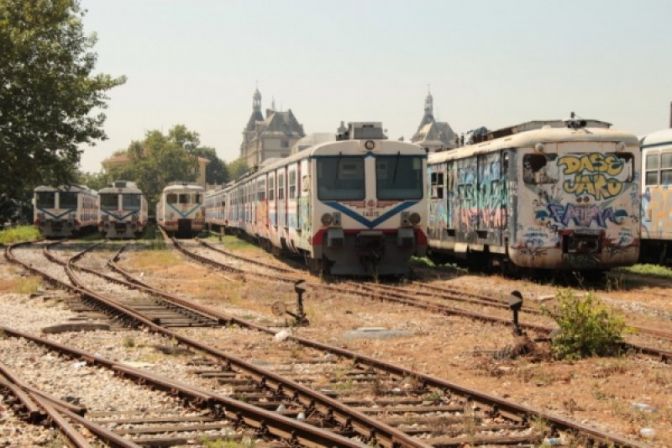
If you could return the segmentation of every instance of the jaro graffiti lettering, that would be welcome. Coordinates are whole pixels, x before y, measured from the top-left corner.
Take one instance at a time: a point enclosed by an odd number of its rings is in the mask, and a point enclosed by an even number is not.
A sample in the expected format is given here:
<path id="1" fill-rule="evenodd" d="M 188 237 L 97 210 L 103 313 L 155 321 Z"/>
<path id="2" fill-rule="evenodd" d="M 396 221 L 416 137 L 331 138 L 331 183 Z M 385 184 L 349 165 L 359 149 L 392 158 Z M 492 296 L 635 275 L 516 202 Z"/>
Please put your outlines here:
<path id="1" fill-rule="evenodd" d="M 620 194 L 624 188 L 623 182 L 618 177 L 624 170 L 624 160 L 612 154 L 591 153 L 580 155 L 568 155 L 561 157 L 558 161 L 558 166 L 562 167 L 565 178 L 563 185 L 564 191 L 576 195 L 591 195 L 597 200 L 608 199 Z"/>

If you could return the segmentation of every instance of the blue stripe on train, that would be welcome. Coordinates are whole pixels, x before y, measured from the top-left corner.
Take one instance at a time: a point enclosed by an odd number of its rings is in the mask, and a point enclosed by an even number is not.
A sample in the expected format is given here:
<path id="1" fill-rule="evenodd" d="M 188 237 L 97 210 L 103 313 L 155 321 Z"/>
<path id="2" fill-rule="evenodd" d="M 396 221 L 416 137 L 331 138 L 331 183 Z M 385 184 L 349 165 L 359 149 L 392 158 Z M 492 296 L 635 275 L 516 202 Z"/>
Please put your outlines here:
<path id="1" fill-rule="evenodd" d="M 420 201 L 406 201 L 399 204 L 373 220 L 370 220 L 351 209 L 336 201 L 325 201 L 324 204 L 348 216 L 367 227 L 371 229 L 375 227 L 404 210 L 418 203 Z"/>

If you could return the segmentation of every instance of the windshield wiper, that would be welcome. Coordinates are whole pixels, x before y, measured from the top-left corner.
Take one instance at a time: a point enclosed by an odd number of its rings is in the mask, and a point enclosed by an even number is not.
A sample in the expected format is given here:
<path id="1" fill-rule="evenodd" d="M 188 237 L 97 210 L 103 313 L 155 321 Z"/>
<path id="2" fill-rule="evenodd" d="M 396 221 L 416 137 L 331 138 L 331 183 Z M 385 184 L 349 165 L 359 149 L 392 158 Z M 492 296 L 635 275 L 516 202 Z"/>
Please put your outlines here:
<path id="1" fill-rule="evenodd" d="M 393 184 L 396 180 L 396 177 L 398 169 L 399 162 L 400 156 L 400 151 L 399 151 L 396 156 L 393 174 L 392 182 Z"/>

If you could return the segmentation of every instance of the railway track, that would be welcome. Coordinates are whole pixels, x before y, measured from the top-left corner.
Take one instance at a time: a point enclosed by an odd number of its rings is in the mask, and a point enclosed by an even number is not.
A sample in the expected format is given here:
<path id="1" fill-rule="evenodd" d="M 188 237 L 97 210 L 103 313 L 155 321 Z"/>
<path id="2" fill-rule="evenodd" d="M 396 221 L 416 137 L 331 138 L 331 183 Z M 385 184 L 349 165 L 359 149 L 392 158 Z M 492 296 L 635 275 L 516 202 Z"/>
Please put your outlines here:
<path id="1" fill-rule="evenodd" d="M 56 352 L 64 358 L 80 360 L 91 366 L 87 376 L 89 383 L 91 375 L 100 375 L 102 370 L 109 370 L 122 379 L 136 383 L 141 388 L 152 388 L 173 399 L 169 406 L 161 399 L 161 413 L 155 411 L 148 417 L 146 409 L 152 405 L 146 398 L 133 409 L 117 411 L 91 409 L 66 402 L 30 384 L 21 378 L 4 364 L 0 363 L 0 385 L 16 397 L 16 405 L 31 422 L 51 421 L 75 447 L 88 447 L 93 445 L 79 428 L 84 428 L 102 442 L 112 447 L 135 448 L 142 446 L 168 446 L 201 443 L 211 440 L 239 440 L 246 436 L 249 440 L 282 441 L 289 445 L 363 447 L 360 443 L 299 421 L 281 413 L 273 412 L 206 390 L 192 386 L 75 348 L 7 327 L 0 327 L 5 336 L 25 340 L 50 352 Z M 270 442 L 261 446 L 273 446 Z M 160 399 L 156 392 L 153 397 Z M 283 443 L 276 446 L 287 446 Z"/>
<path id="2" fill-rule="evenodd" d="M 317 291 L 323 290 L 364 298 L 409 306 L 440 314 L 464 317 L 480 321 L 513 326 L 512 318 L 504 317 L 503 311 L 508 309 L 508 304 L 499 298 L 465 292 L 455 288 L 433 286 L 413 283 L 413 289 L 368 282 L 345 281 L 334 283 L 321 283 L 307 280 L 304 285 Z M 228 263 L 217 260 L 189 249 L 175 238 L 169 240 L 172 245 L 185 255 L 197 261 L 224 271 L 251 276 L 277 282 L 294 283 L 299 277 L 295 275 L 287 275 L 279 270 L 275 275 L 232 266 Z M 672 361 L 672 351 L 627 340 L 624 344 L 625 349 L 652 356 L 665 362 Z M 639 334 L 672 342 L 672 332 L 635 325 L 630 326 Z M 535 332 L 545 336 L 551 334 L 555 328 L 546 324 L 523 322 L 519 324 L 522 329 Z M 262 265 L 267 269 L 274 269 L 273 265 L 237 255 L 236 257 L 254 265 Z M 542 311 L 526 305 L 521 312 L 533 316 L 539 316 Z M 230 256 L 228 252 L 201 241 L 201 245 L 217 253 Z M 445 303 L 455 301 L 477 305 L 480 309 L 460 307 Z M 500 313 L 497 314 L 481 312 L 483 306 Z M 417 296 L 432 297 L 439 300 L 422 299 Z"/>
<path id="3" fill-rule="evenodd" d="M 416 443 L 437 446 L 459 446 L 467 444 L 512 445 L 534 446 L 541 442 L 541 435 L 531 432 L 531 422 L 538 420 L 546 421 L 557 431 L 566 431 L 590 439 L 619 445 L 628 442 L 564 419 L 522 406 L 436 378 L 362 355 L 307 339 L 291 336 L 289 340 L 316 352 L 306 358 L 297 360 L 295 354 L 290 353 L 292 359 L 276 364 L 277 371 L 284 371 L 300 384 L 306 384 L 331 396 L 360 414 L 373 416 L 414 439 Z M 135 287 L 151 291 L 165 300 L 216 316 L 221 320 L 231 322 L 242 328 L 270 336 L 277 333 L 272 329 L 250 323 L 244 320 L 216 313 L 167 293 L 150 287 L 117 265 L 120 250 L 110 262 L 110 266 L 127 279 L 134 282 Z M 225 372 L 211 366 L 204 366 L 200 373 L 217 379 L 222 384 L 239 386 L 240 397 L 258 405 L 277 409 L 285 405 L 278 397 L 277 388 L 274 399 L 269 400 L 242 380 L 233 363 L 228 363 Z M 298 363 L 314 367 L 295 372 L 292 367 Z M 327 421 L 338 419 L 337 414 L 326 410 Z M 377 437 L 375 441 L 384 446 L 389 440 Z M 344 427 L 356 431 L 351 419 Z M 303 411 L 305 416 L 315 404 Z M 325 353 L 338 359 L 325 358 Z M 204 329 L 199 331 L 215 331 L 215 329 Z"/>

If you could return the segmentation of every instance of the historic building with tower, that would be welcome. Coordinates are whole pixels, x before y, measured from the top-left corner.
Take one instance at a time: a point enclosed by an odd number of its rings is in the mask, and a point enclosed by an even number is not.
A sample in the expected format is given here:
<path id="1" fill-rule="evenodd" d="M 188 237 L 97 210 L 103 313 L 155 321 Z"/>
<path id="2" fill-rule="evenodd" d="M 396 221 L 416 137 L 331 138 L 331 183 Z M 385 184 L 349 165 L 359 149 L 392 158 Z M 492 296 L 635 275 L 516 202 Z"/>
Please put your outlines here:
<path id="1" fill-rule="evenodd" d="M 245 160 L 248 167 L 260 166 L 266 159 L 288 156 L 295 143 L 305 135 L 303 128 L 290 109 L 286 111 L 277 111 L 274 104 L 262 114 L 261 95 L 260 91 L 256 89 L 253 98 L 253 111 L 243 132 L 243 139 L 240 149 L 240 158 Z"/>
<path id="2" fill-rule="evenodd" d="M 458 137 L 447 122 L 439 122 L 435 120 L 433 109 L 433 97 L 429 91 L 425 99 L 424 114 L 416 132 L 411 139 L 412 142 L 427 149 L 428 151 L 433 152 L 456 148 L 458 145 Z"/>

